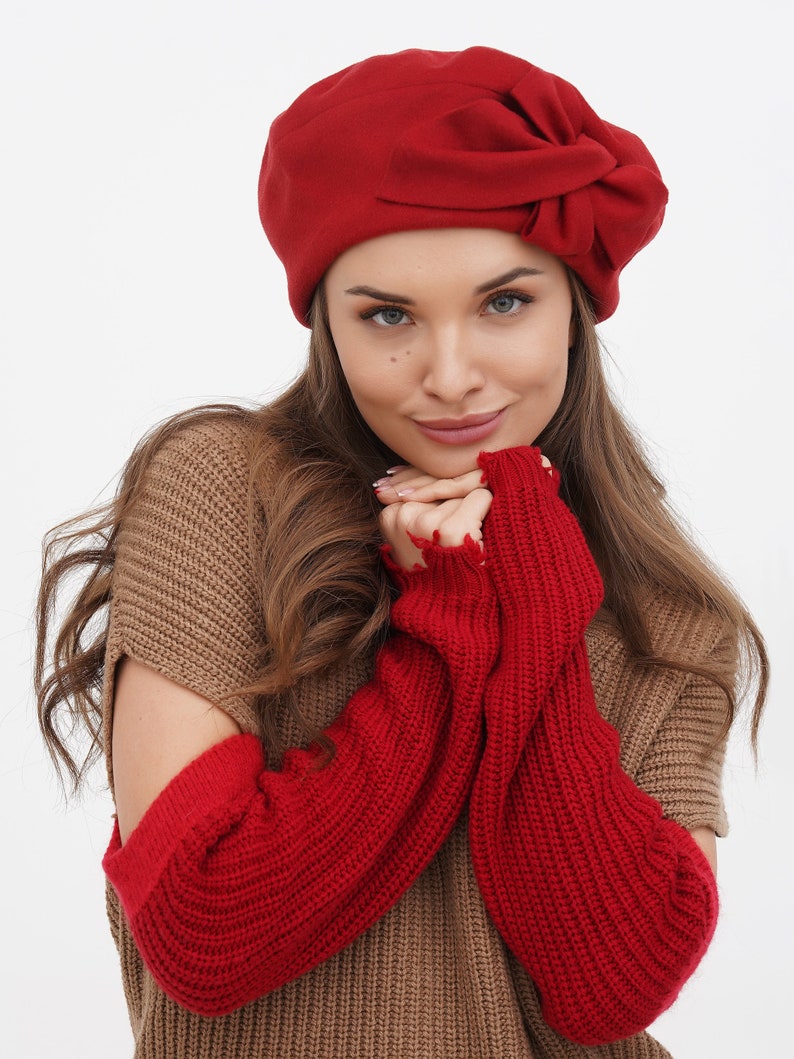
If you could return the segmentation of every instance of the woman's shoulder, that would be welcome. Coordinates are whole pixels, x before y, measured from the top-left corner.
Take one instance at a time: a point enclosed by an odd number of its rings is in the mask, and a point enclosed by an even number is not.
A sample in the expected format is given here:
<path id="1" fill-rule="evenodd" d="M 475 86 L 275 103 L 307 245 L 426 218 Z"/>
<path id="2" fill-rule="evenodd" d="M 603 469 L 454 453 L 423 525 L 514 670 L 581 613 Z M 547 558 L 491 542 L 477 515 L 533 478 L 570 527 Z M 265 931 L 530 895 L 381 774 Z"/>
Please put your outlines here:
<path id="1" fill-rule="evenodd" d="M 250 493 L 255 467 L 260 496 L 264 492 L 262 485 L 278 464 L 278 446 L 272 440 L 267 444 L 266 408 L 225 404 L 200 406 L 178 414 L 157 425 L 142 438 L 126 464 L 120 489 L 123 533 L 137 526 L 140 518 L 161 515 L 170 521 L 183 519 L 192 525 L 220 525 L 239 519 L 242 513 L 250 510 Z"/>
<path id="2" fill-rule="evenodd" d="M 256 415 L 243 407 L 215 405 L 192 409 L 163 421 L 141 441 L 128 462 L 120 490 L 119 514 L 113 560 L 114 611 L 118 619 L 128 610 L 139 609 L 151 619 L 155 605 L 164 609 L 183 599 L 185 614 L 207 604 L 207 588 L 216 581 L 222 598 L 229 593 L 232 580 L 243 586 L 251 581 L 250 547 L 252 526 L 249 484 Z"/>
<path id="3" fill-rule="evenodd" d="M 645 594 L 643 608 L 652 654 L 659 658 L 673 658 L 685 665 L 696 667 L 712 661 L 730 661 L 735 659 L 737 638 L 736 627 L 713 607 L 682 599 L 662 590 Z M 587 642 L 592 656 L 629 661 L 630 655 L 624 635 L 614 614 L 605 606 L 597 612 L 587 632 Z"/>
<path id="4" fill-rule="evenodd" d="M 233 405 L 210 405 L 195 408 L 178 414 L 157 425 L 138 444 L 127 466 L 126 475 L 134 488 L 141 480 L 150 485 L 166 480 L 170 484 L 184 481 L 186 476 L 198 477 L 200 483 L 211 485 L 216 475 L 225 480 L 248 474 L 256 429 L 257 415 L 255 410 Z"/>
<path id="5" fill-rule="evenodd" d="M 260 586 L 254 548 L 263 535 L 263 520 L 251 512 L 249 482 L 257 414 L 231 406 L 198 408 L 171 418 L 148 435 L 129 462 L 124 487 L 130 494 L 121 514 L 114 548 L 111 609 L 106 661 L 109 678 L 104 694 L 106 712 L 111 709 L 113 668 L 122 654 L 135 659 L 228 710 L 247 731 L 253 723 L 248 697 L 228 698 L 256 680 L 263 642 Z"/>
<path id="6" fill-rule="evenodd" d="M 598 710 L 621 735 L 621 767 L 660 802 L 668 813 L 688 827 L 706 824 L 722 835 L 727 826 L 719 792 L 719 777 L 729 714 L 726 688 L 734 687 L 737 661 L 737 639 L 735 627 L 714 610 L 658 592 L 646 597 L 645 610 L 655 664 L 633 657 L 615 617 L 602 608 L 587 631 L 588 656 Z"/>

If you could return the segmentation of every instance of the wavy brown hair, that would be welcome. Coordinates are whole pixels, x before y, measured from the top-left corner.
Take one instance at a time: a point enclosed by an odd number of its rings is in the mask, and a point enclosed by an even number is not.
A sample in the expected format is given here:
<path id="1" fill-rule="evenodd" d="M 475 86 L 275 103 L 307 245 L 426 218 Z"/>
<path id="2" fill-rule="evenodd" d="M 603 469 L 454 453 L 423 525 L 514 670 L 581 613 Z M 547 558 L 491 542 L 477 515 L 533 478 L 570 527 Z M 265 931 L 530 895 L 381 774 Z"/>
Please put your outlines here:
<path id="1" fill-rule="evenodd" d="M 55 765 L 76 790 L 103 746 L 101 697 L 107 625 L 118 526 L 134 502 L 152 456 L 176 431 L 204 417 L 225 416 L 243 419 L 251 429 L 252 449 L 249 497 L 250 541 L 254 540 L 263 507 L 266 512 L 264 550 L 251 556 L 263 587 L 260 598 L 268 644 L 257 684 L 245 691 L 255 693 L 266 743 L 280 751 L 273 702 L 286 703 L 309 738 L 316 737 L 299 716 L 297 688 L 302 679 L 372 649 L 386 633 L 391 595 L 390 584 L 377 561 L 379 509 L 370 484 L 395 457 L 363 422 L 349 393 L 330 334 L 322 285 L 314 298 L 308 366 L 290 388 L 268 406 L 251 410 L 232 405 L 205 406 L 171 418 L 144 438 L 128 461 L 115 497 L 103 507 L 53 529 L 45 540 L 37 617 L 35 680 L 40 726 Z M 605 581 L 605 602 L 633 658 L 647 665 L 672 667 L 708 677 L 726 692 L 725 731 L 732 724 L 740 698 L 754 688 L 750 735 L 754 749 L 767 688 L 768 662 L 762 635 L 739 598 L 693 542 L 666 501 L 665 490 L 635 434 L 609 394 L 589 296 L 571 272 L 575 330 L 566 388 L 559 410 L 536 442 L 561 472 L 563 496 L 577 516 Z M 660 593 L 716 616 L 739 642 L 740 671 L 736 680 L 681 658 L 656 656 L 647 617 L 649 596 Z M 52 629 L 59 594 L 75 575 L 81 583 L 60 624 Z M 80 731 L 89 740 L 81 755 L 74 754 L 71 745 Z"/>

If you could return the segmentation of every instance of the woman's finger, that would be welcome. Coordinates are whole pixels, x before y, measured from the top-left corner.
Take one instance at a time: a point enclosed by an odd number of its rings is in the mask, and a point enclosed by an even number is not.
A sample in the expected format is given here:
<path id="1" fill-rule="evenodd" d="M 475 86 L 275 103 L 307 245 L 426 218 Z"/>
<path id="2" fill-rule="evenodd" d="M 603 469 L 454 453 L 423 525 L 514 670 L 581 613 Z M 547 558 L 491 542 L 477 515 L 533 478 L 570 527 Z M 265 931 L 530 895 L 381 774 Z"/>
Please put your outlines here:
<path id="1" fill-rule="evenodd" d="M 468 535 L 475 541 L 482 540 L 482 524 L 490 508 L 493 497 L 489 490 L 481 487 L 474 490 L 459 500 L 447 502 L 439 506 L 440 516 L 438 528 L 439 535 L 438 541 L 442 546 L 451 547 L 462 544 Z"/>
<path id="2" fill-rule="evenodd" d="M 473 491 L 483 486 L 483 473 L 479 468 L 452 478 L 436 479 L 424 474 L 402 474 L 393 478 L 382 479 L 375 483 L 376 494 L 379 500 L 386 504 L 407 500 L 428 503 L 464 497 Z"/>
<path id="3" fill-rule="evenodd" d="M 433 477 L 412 466 L 401 465 L 390 469 L 380 478 L 372 483 L 378 500 L 385 505 L 401 502 L 402 498 L 397 491 L 409 486 L 414 488 L 435 482 Z"/>
<path id="4" fill-rule="evenodd" d="M 467 536 L 478 542 L 482 537 L 482 523 L 490 508 L 492 493 L 481 487 L 463 496 L 433 503 L 408 500 L 401 503 L 387 506 L 379 518 L 384 539 L 392 546 L 393 557 L 398 564 L 409 569 L 417 563 L 423 565 L 421 551 L 413 544 L 413 539 L 434 540 L 444 547 L 454 547 L 463 543 Z"/>
<path id="5" fill-rule="evenodd" d="M 437 479 L 423 484 L 410 482 L 399 485 L 398 494 L 402 497 L 409 495 L 412 500 L 424 503 L 465 497 L 472 492 L 483 487 L 484 483 L 482 470 L 476 469 L 452 478 Z"/>

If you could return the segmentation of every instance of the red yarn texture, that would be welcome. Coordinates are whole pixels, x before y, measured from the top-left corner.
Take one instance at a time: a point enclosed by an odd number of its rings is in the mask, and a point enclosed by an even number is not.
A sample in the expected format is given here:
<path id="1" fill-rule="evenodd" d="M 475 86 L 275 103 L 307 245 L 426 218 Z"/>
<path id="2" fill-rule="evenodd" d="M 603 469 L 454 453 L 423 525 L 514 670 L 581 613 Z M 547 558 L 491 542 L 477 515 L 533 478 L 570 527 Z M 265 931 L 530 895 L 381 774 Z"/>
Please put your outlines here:
<path id="1" fill-rule="evenodd" d="M 583 633 L 602 599 L 601 579 L 574 516 L 556 494 L 557 483 L 541 465 L 539 450 L 526 448 L 481 455 L 481 463 L 494 497 L 485 532 L 487 563 L 500 602 L 500 660 L 485 689 L 486 743 L 471 798 L 469 833 L 475 873 L 487 907 L 505 941 L 538 986 L 544 1017 L 554 1029 L 580 1044 L 597 1045 L 627 1037 L 647 1027 L 672 1002 L 705 952 L 715 927 L 718 906 L 716 884 L 708 862 L 687 831 L 662 815 L 661 805 L 639 789 L 619 767 L 619 735 L 596 711 Z"/>
<path id="2" fill-rule="evenodd" d="M 318 747 L 288 752 L 282 771 L 265 771 L 260 741 L 249 735 L 236 736 L 210 749 L 175 777 L 121 847 L 117 827 L 102 865 L 122 901 L 137 947 L 161 989 L 186 1008 L 204 1015 L 225 1014 L 297 977 L 348 945 L 391 907 L 436 854 L 458 817 L 471 787 L 481 747 L 483 686 L 496 658 L 498 627 L 495 596 L 478 547 L 470 542 L 458 549 L 426 548 L 427 569 L 404 572 L 389 564 L 401 594 L 392 607 L 393 636 L 379 651 L 373 680 L 358 691 L 327 731 L 337 750 L 331 765 L 318 769 Z"/>
<path id="3" fill-rule="evenodd" d="M 536 448 L 483 454 L 480 461 L 495 497 L 484 527 L 485 557 L 472 541 L 457 549 L 426 545 L 427 568 L 404 572 L 383 556 L 400 593 L 392 608 L 392 635 L 378 653 L 373 680 L 356 693 L 327 731 L 337 750 L 332 763 L 318 769 L 318 747 L 288 752 L 281 772 L 266 771 L 260 742 L 251 735 L 236 736 L 209 750 L 176 776 L 121 847 L 117 827 L 102 865 L 122 902 L 136 945 L 160 987 L 181 1005 L 202 1015 L 223 1015 L 287 983 L 343 949 L 391 908 L 437 853 L 470 796 L 469 833 L 474 869 L 486 906 L 505 941 L 539 987 L 544 1016 L 554 1029 L 580 1044 L 593 1045 L 621 1039 L 644 1028 L 671 1003 L 705 951 L 716 924 L 717 894 L 711 869 L 691 837 L 620 770 L 618 734 L 596 711 L 583 634 L 602 598 L 600 577 L 573 515 L 559 497 Z"/>

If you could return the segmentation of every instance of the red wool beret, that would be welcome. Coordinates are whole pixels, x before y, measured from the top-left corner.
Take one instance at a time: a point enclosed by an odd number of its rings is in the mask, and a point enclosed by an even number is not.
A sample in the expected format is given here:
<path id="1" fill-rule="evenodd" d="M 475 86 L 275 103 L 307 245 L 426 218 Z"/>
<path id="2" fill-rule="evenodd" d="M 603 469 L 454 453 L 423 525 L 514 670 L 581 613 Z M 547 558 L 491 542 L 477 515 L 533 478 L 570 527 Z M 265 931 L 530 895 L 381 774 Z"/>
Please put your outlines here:
<path id="1" fill-rule="evenodd" d="M 520 234 L 523 239 L 557 256 L 579 275 L 590 292 L 599 321 L 613 314 L 619 300 L 619 271 L 659 231 L 668 194 L 651 154 L 637 136 L 599 118 L 572 84 L 517 57 L 490 48 L 474 47 L 458 52 L 411 50 L 368 58 L 311 86 L 272 123 L 259 178 L 259 209 L 265 232 L 286 269 L 291 307 L 300 322 L 305 324 L 314 290 L 329 266 L 343 251 L 367 239 L 398 231 L 458 227 L 492 228 Z"/>

